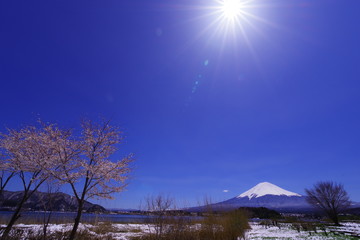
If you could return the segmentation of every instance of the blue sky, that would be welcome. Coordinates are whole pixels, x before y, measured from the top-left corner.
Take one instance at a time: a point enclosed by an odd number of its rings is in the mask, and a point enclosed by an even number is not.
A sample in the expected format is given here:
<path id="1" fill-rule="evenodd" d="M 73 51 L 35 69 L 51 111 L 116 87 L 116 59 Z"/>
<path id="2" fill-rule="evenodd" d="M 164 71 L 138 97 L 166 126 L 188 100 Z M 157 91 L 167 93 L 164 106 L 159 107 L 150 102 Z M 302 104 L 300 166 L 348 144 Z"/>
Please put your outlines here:
<path id="1" fill-rule="evenodd" d="M 238 195 L 260 182 L 267 181 L 289 190 L 303 194 L 304 189 L 321 180 L 331 180 L 343 183 L 354 201 L 360 201 L 359 178 L 360 94 L 360 37 L 359 18 L 360 2 L 333 0 L 255 0 L 249 2 L 240 24 L 229 24 L 229 31 L 225 30 L 226 20 L 213 23 L 219 16 L 211 6 L 216 6 L 216 0 L 180 0 L 162 1 L 158 0 L 52 1 L 0 1 L 0 132 L 7 127 L 17 128 L 25 124 L 33 123 L 39 118 L 45 121 L 56 122 L 65 127 L 78 127 L 81 118 L 97 119 L 99 116 L 112 119 L 114 124 L 121 126 L 127 137 L 115 159 L 133 151 L 136 157 L 135 170 L 127 191 L 117 195 L 114 201 L 102 200 L 98 202 L 109 207 L 136 208 L 145 196 L 159 193 L 168 194 L 176 198 L 179 205 L 195 205 L 207 196 L 215 202 Z M 11 188 L 16 189 L 17 185 L 14 181 Z"/>

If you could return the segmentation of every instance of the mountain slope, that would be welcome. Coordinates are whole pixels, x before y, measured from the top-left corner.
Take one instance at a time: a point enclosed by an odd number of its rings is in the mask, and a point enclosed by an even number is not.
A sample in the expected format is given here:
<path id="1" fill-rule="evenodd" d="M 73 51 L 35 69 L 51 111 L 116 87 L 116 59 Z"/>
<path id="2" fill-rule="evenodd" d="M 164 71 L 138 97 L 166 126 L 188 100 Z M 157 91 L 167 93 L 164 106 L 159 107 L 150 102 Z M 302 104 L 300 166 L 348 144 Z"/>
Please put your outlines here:
<path id="1" fill-rule="evenodd" d="M 292 192 L 288 191 L 268 182 L 263 182 L 258 184 L 252 188 L 234 198 L 215 204 L 218 207 L 232 208 L 245 207 L 264 207 L 281 211 L 284 211 L 300 209 L 308 209 L 312 207 L 307 203 L 305 198 L 299 194 Z"/>
<path id="2" fill-rule="evenodd" d="M 204 206 L 190 209 L 193 211 L 206 211 L 206 209 L 210 209 L 215 211 L 228 210 L 236 209 L 242 207 L 264 207 L 282 212 L 289 212 L 303 210 L 307 210 L 312 208 L 306 201 L 305 197 L 293 192 L 288 191 L 268 182 L 264 182 L 258 184 L 252 188 L 239 195 L 238 196 L 219 203 L 212 204 L 209 206 Z"/>
<path id="3" fill-rule="evenodd" d="M 280 210 L 278 211 L 284 210 L 307 209 L 312 207 L 306 202 L 305 197 L 301 196 L 286 196 L 270 195 L 266 194 L 266 195 L 256 198 L 251 199 L 247 197 L 236 197 L 213 205 L 219 208 L 224 208 L 228 209 L 228 208 L 232 209 L 242 207 L 265 207 L 271 209 Z"/>
<path id="4" fill-rule="evenodd" d="M 25 210 L 34 211 L 44 210 L 61 211 L 67 212 L 68 211 L 76 211 L 78 206 L 77 202 L 75 198 L 67 194 L 59 192 L 55 193 L 47 193 L 36 191 L 24 205 L 23 207 Z M 10 191 L 4 191 L 0 203 L 1 210 L 14 210 L 17 204 L 23 196 L 23 192 L 21 191 L 14 192 Z M 95 204 L 85 201 L 84 207 L 84 211 L 89 212 L 104 212 L 107 210 L 99 205 Z"/>
<path id="5" fill-rule="evenodd" d="M 256 186 L 245 192 L 239 195 L 237 198 L 248 197 L 249 199 L 261 197 L 266 195 L 285 196 L 296 196 L 301 197 L 301 195 L 296 193 L 291 192 L 283 189 L 275 185 L 268 182 L 263 182 L 256 185 Z"/>

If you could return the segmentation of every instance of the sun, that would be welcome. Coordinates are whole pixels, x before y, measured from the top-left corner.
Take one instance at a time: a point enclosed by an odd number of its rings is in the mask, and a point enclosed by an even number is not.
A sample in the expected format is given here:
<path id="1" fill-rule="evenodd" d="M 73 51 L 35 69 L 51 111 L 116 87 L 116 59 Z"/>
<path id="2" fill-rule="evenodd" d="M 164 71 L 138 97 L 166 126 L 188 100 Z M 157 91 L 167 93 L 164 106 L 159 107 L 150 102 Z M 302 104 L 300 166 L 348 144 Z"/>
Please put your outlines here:
<path id="1" fill-rule="evenodd" d="M 237 36 L 242 35 L 245 39 L 247 38 L 245 30 L 248 25 L 252 25 L 251 18 L 256 18 L 251 11 L 255 8 L 253 0 L 213 0 L 214 5 L 211 8 L 212 12 L 209 16 L 213 17 L 213 19 L 209 25 L 210 30 L 210 26 L 213 27 L 215 35 L 222 36 L 227 39 L 230 34 L 237 38 Z"/>
<path id="2" fill-rule="evenodd" d="M 252 39 L 257 34 L 263 37 L 265 36 L 262 30 L 263 26 L 266 25 L 273 27 L 276 25 L 262 17 L 263 12 L 269 7 L 269 3 L 263 3 L 267 0 L 198 0 L 204 3 L 192 6 L 183 9 L 196 10 L 198 12 L 191 22 L 204 22 L 204 27 L 194 36 L 195 40 L 205 37 L 206 46 L 212 46 L 217 47 L 221 50 L 232 47 L 248 47 L 252 53 L 253 52 Z"/>
<path id="3" fill-rule="evenodd" d="M 213 2 L 217 4 L 213 8 L 213 14 L 215 17 L 212 23 L 218 25 L 218 29 L 226 32 L 227 33 L 230 31 L 238 31 L 243 32 L 245 24 L 251 25 L 250 19 L 256 17 L 252 13 L 252 11 L 255 7 L 253 0 L 216 0 Z"/>
<path id="4" fill-rule="evenodd" d="M 239 0 L 222 0 L 220 3 L 222 15 L 225 19 L 232 20 L 242 16 L 243 12 L 244 5 L 243 1 Z"/>

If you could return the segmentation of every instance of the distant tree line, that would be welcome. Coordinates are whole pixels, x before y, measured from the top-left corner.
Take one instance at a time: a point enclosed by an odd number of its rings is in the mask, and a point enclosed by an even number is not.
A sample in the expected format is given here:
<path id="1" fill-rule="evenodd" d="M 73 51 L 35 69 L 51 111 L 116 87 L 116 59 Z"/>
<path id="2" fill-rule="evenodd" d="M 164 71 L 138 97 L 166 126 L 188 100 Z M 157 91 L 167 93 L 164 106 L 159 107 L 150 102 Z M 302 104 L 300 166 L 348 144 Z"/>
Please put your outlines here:
<path id="1" fill-rule="evenodd" d="M 62 129 L 58 125 L 40 122 L 36 125 L 26 126 L 18 130 L 8 128 L 6 133 L 0 133 L 0 199 L 4 190 L 14 178 L 20 180 L 23 190 L 23 194 L 7 226 L 2 233 L 1 240 L 6 240 L 15 222 L 19 219 L 24 204 L 40 186 L 47 182 L 59 185 L 68 184 L 77 202 L 77 212 L 73 227 L 69 237 L 70 240 L 74 239 L 80 222 L 85 200 L 91 198 L 112 198 L 112 193 L 121 192 L 126 187 L 133 159 L 131 154 L 117 161 L 112 161 L 111 156 L 118 150 L 118 145 L 123 139 L 122 133 L 118 128 L 111 125 L 109 121 L 94 122 L 86 119 L 81 124 L 81 133 L 76 134 L 70 129 Z"/>

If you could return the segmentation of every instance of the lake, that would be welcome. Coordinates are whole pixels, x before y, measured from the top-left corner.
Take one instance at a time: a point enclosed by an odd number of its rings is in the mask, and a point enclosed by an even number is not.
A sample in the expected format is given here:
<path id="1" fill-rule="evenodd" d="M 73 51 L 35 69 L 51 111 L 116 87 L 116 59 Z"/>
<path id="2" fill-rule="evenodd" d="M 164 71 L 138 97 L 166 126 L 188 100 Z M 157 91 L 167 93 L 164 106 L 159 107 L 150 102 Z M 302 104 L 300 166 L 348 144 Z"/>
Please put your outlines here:
<path id="1" fill-rule="evenodd" d="M 83 213 L 81 222 L 93 223 L 105 221 L 109 221 L 115 223 L 142 223 L 146 222 L 146 220 L 151 218 L 151 216 L 141 215 L 112 214 L 101 214 L 87 213 Z M 49 214 L 44 212 L 22 212 L 21 217 L 17 222 L 26 223 L 40 223 L 43 221 L 45 214 Z M 75 218 L 76 214 L 75 212 L 53 212 L 51 216 L 51 223 L 73 222 Z M 0 211 L 0 219 L 3 224 L 9 221 L 13 213 L 8 211 Z"/>

